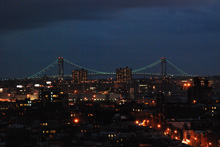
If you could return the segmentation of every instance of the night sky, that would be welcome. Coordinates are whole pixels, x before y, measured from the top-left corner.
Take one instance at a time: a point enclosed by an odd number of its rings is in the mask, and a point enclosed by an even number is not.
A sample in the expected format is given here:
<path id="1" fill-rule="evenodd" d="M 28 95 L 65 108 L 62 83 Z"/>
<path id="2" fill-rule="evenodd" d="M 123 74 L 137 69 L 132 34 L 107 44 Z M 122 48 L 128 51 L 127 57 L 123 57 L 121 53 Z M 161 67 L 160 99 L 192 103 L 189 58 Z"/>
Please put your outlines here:
<path id="1" fill-rule="evenodd" d="M 6 78 L 27 77 L 35 73 L 51 63 L 59 56 L 63 57 L 79 65 L 100 71 L 115 72 L 115 68 L 128 66 L 134 69 L 140 68 L 156 61 L 162 57 L 166 57 L 170 61 L 184 71 L 190 74 L 211 75 L 220 75 L 220 0 L 0 0 L 0 78 Z M 158 66 L 158 72 L 160 71 Z"/>

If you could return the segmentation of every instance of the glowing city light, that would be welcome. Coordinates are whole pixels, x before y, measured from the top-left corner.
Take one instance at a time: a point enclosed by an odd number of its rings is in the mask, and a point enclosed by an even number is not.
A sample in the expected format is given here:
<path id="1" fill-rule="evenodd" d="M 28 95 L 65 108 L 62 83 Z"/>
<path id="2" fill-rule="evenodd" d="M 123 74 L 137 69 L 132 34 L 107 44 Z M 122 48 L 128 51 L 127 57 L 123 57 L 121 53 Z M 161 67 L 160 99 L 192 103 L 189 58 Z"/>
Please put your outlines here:
<path id="1" fill-rule="evenodd" d="M 15 87 L 19 88 L 23 88 L 23 86 L 22 85 L 18 85 Z"/>
<path id="2" fill-rule="evenodd" d="M 77 123 L 80 121 L 78 119 L 74 119 L 74 122 Z"/>
<path id="3" fill-rule="evenodd" d="M 35 84 L 34 87 L 40 87 L 40 84 Z"/>

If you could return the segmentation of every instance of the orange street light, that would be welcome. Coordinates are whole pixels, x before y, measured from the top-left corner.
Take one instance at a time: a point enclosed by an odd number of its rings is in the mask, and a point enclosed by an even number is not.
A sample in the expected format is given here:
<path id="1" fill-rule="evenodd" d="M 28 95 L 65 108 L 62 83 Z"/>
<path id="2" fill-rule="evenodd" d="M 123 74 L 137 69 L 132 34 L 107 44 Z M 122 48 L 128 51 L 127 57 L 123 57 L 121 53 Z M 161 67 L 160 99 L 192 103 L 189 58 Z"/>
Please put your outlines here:
<path id="1" fill-rule="evenodd" d="M 194 105 L 196 102 L 196 100 L 193 100 Z"/>
<path id="2" fill-rule="evenodd" d="M 78 119 L 74 119 L 74 122 L 77 123 L 80 121 Z"/>

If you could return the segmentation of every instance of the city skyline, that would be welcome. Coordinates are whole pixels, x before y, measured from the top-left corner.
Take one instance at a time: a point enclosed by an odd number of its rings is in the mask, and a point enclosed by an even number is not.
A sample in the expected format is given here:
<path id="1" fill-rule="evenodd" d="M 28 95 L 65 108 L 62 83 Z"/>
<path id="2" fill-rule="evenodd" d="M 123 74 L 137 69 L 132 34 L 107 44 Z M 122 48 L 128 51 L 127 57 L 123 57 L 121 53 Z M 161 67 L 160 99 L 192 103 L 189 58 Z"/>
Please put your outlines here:
<path id="1" fill-rule="evenodd" d="M 126 1 L 122 0 L 118 1 L 102 1 L 96 0 L 91 2 L 86 0 L 80 1 L 71 1 L 61 2 L 60 0 L 52 1 L 18 1 L 10 0 L 1 2 L 0 27 L 0 52 L 0 61 L 1 73 L 0 78 L 8 78 L 27 77 L 40 70 L 60 56 L 66 58 L 79 65 L 100 71 L 104 71 L 108 72 L 115 71 L 115 68 L 128 66 L 133 69 L 142 67 L 154 62 L 162 57 L 166 57 L 182 70 L 190 74 L 205 75 L 219 75 L 220 71 L 219 65 L 220 61 L 219 41 L 220 33 L 219 22 L 220 24 L 219 9 L 220 4 L 217 0 L 207 1 L 175 1 L 171 0 L 161 1 Z"/>
<path id="2" fill-rule="evenodd" d="M 59 147 L 85 146 L 120 147 L 118 146 L 135 147 L 147 146 L 158 147 L 162 146 L 171 147 L 176 146 L 189 147 L 220 147 L 220 40 L 220 0 L 214 0 L 69 0 L 1 0 L 0 5 L 0 125 L 0 146 L 52 146 Z"/>
<path id="3" fill-rule="evenodd" d="M 74 63 L 68 60 L 63 57 L 58 57 L 57 59 L 50 64 L 45 66 L 44 68 L 27 77 L 6 78 L 1 79 L 3 80 L 16 79 L 26 79 L 38 78 L 47 76 L 52 77 L 57 77 L 62 79 L 70 77 L 69 78 L 73 75 L 73 71 L 84 71 L 89 74 L 88 75 L 97 77 L 97 75 L 100 79 L 100 76 L 105 76 L 105 78 L 109 77 L 116 76 L 116 79 L 118 79 L 118 70 L 122 70 L 123 68 L 122 67 L 118 67 L 113 71 L 107 71 L 109 72 L 103 71 L 98 71 L 94 69 L 92 69 L 88 67 L 84 67 L 80 65 Z M 167 59 L 163 57 L 160 58 L 160 59 L 152 63 L 140 68 L 132 69 L 127 66 L 124 69 L 129 69 L 131 74 L 137 77 L 138 78 L 149 76 L 156 76 L 179 77 L 207 77 L 210 75 L 195 75 L 187 73 L 179 68 Z M 69 68 L 64 68 L 67 67 Z M 80 73 L 75 73 L 78 74 Z"/>

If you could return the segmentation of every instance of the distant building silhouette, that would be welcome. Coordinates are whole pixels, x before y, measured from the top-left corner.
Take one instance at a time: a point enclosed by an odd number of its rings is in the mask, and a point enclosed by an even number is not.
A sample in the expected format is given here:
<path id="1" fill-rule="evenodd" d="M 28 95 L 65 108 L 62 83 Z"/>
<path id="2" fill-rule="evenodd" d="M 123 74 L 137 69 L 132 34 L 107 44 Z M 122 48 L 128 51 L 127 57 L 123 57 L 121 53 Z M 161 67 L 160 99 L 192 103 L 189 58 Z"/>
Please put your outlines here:
<path id="1" fill-rule="evenodd" d="M 131 82 L 132 80 L 132 69 L 131 69 L 127 67 L 125 68 L 117 68 L 116 70 L 116 74 L 117 82 L 122 83 Z"/>
<path id="2" fill-rule="evenodd" d="M 211 93 L 212 87 L 209 87 L 208 82 L 209 84 L 208 80 L 204 80 L 204 79 L 198 77 L 194 77 L 194 82 L 193 86 L 188 88 L 188 101 L 191 103 L 210 103 L 211 99 Z"/>

